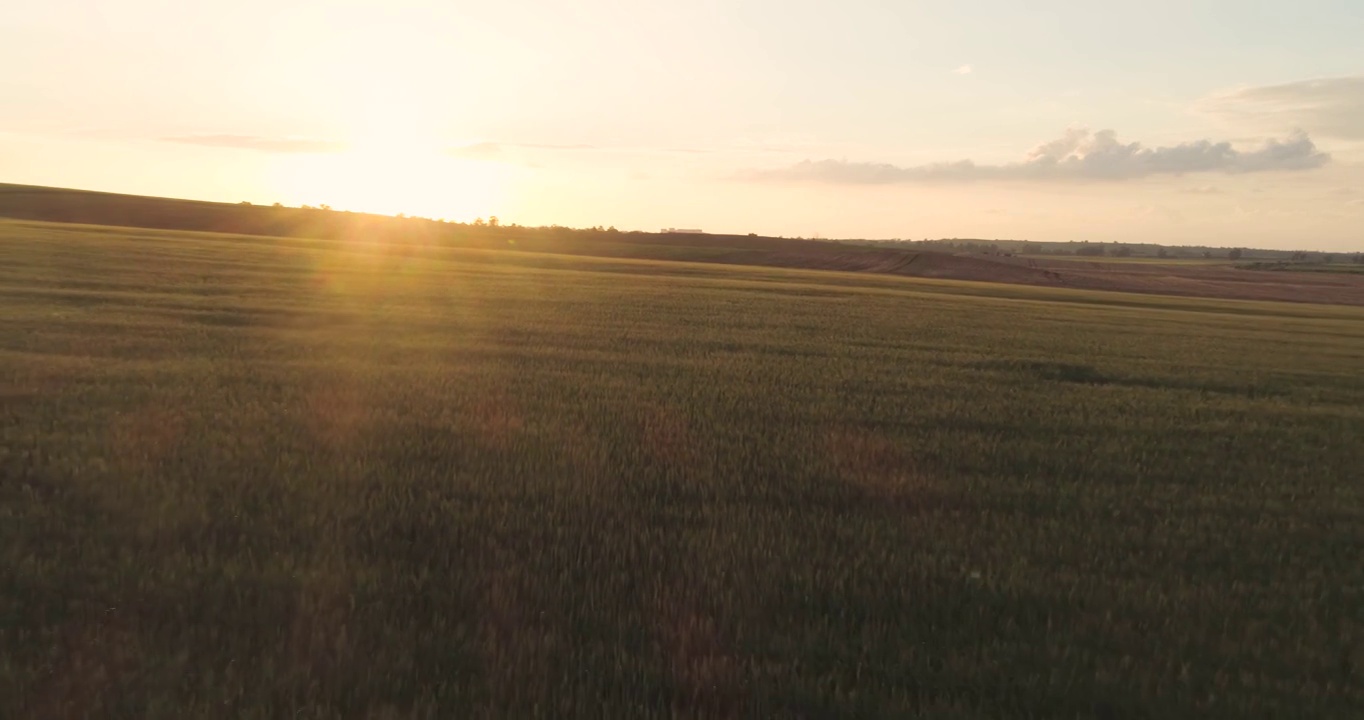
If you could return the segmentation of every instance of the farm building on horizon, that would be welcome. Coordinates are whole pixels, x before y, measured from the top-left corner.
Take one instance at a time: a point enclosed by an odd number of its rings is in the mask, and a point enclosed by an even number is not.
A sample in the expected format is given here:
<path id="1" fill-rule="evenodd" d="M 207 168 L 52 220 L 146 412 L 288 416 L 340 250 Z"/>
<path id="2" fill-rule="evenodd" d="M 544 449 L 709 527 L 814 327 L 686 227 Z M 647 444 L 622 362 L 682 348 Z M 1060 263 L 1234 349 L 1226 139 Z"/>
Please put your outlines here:
<path id="1" fill-rule="evenodd" d="M 700 229 L 674 228 L 663 228 L 660 233 L 667 234 L 704 234 L 704 231 Z"/>

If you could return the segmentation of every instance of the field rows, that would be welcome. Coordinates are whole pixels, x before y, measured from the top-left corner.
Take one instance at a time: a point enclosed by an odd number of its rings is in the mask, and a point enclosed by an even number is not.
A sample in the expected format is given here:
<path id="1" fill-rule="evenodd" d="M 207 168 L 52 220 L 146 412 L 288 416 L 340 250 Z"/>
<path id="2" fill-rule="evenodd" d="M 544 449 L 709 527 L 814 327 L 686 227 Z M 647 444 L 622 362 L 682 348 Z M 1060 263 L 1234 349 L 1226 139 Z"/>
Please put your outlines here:
<path id="1" fill-rule="evenodd" d="M 154 717 L 759 717 L 1349 717 L 1364 704 L 1364 375 L 1364 309 L 1121 295 L 781 270 L 415 246 L 395 247 L 0 223 L 0 717 L 95 715 Z"/>

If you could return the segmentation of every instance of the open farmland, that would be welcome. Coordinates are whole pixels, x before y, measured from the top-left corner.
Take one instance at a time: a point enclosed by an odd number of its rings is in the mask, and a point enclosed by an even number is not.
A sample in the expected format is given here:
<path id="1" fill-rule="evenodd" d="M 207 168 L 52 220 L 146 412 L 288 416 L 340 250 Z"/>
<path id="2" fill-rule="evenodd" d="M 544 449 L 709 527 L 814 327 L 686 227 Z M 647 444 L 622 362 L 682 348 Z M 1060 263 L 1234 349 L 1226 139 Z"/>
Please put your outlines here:
<path id="1" fill-rule="evenodd" d="M 1006 255 L 927 250 L 911 246 L 877 245 L 744 235 L 624 232 L 612 230 L 475 225 L 307 208 L 253 206 L 0 183 L 0 217 L 18 220 L 75 223 L 343 242 L 357 241 L 461 250 L 493 250 L 622 259 L 680 261 L 895 275 L 907 277 L 1165 295 L 1364 306 L 1364 273 L 1340 272 L 1344 264 L 1233 263 L 1226 260 Z M 1324 267 L 1336 272 L 1310 272 Z M 516 262 L 536 263 L 527 257 Z"/>
<path id="2" fill-rule="evenodd" d="M 1364 704 L 1364 308 L 1151 296 L 786 269 L 450 248 L 435 244 L 367 244 L 9 222 L 0 224 L 0 717 L 933 717 L 1353 717 Z"/>

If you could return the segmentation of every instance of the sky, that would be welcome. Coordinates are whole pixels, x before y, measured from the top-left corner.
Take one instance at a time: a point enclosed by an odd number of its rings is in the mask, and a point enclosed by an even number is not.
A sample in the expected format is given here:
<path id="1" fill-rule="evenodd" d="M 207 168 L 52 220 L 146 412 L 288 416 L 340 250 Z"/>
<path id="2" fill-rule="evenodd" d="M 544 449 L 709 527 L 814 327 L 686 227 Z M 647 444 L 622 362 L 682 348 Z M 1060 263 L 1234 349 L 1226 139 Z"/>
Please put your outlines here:
<path id="1" fill-rule="evenodd" d="M 657 229 L 663 227 L 807 237 L 913 238 L 968 237 L 1364 250 L 1364 4 L 1357 0 L 1005 1 L 809 0 L 427 0 L 48 0 L 13 4 L 0 14 L 0 181 L 235 202 L 310 204 L 465 221 L 495 215 L 505 223 Z"/>

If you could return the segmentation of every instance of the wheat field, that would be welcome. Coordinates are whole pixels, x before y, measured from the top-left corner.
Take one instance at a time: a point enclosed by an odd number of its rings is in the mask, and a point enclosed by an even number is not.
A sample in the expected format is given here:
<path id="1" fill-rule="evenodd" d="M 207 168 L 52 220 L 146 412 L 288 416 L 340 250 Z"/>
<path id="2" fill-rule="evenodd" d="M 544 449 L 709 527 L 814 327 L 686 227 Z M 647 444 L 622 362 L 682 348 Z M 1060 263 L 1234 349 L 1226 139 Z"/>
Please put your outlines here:
<path id="1" fill-rule="evenodd" d="M 944 718 L 1351 717 L 1364 700 L 1364 308 L 1144 296 L 794 270 L 395 244 L 365 244 L 7 222 L 0 225 L 0 717 L 406 718 L 411 717 L 919 717 Z"/>

